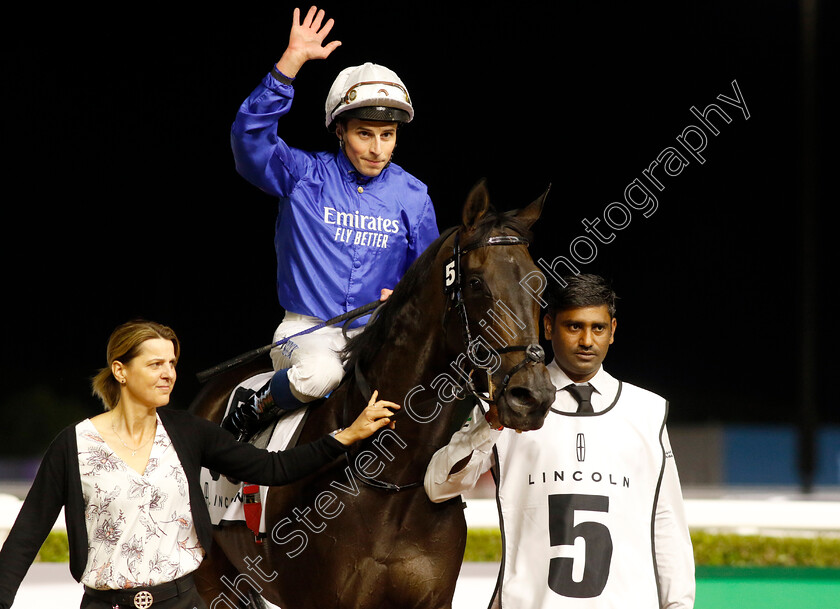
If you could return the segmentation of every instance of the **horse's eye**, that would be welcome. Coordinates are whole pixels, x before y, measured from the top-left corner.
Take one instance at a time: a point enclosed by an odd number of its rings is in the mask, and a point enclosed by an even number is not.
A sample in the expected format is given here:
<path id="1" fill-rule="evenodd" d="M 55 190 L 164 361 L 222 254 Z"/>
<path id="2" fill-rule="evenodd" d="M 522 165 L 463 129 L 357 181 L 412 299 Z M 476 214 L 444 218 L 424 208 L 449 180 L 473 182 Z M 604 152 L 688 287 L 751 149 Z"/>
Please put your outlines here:
<path id="1" fill-rule="evenodd" d="M 473 276 L 468 279 L 468 286 L 474 290 L 478 290 L 482 289 L 482 282 L 480 278 Z"/>

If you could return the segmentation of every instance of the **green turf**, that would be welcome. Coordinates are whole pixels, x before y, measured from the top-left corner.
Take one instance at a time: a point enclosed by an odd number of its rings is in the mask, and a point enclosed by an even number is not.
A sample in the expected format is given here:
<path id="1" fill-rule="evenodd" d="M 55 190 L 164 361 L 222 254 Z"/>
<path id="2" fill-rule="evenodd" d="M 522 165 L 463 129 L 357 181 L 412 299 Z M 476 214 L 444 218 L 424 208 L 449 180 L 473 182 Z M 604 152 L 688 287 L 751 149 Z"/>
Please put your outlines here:
<path id="1" fill-rule="evenodd" d="M 697 592 L 695 609 L 840 609 L 840 569 L 831 568 L 781 567 L 702 567 L 697 567 Z"/>

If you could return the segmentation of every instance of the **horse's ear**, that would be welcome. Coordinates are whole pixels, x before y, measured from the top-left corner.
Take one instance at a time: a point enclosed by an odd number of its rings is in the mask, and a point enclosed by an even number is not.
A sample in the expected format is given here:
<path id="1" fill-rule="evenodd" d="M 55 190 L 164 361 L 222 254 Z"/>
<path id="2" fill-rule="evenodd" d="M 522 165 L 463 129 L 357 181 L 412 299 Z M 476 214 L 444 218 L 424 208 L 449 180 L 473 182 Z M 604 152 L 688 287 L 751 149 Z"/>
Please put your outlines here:
<path id="1" fill-rule="evenodd" d="M 545 202 L 551 187 L 550 183 L 549 185 L 543 194 L 525 208 L 520 210 L 517 214 L 517 217 L 526 223 L 529 228 L 535 223 L 540 216 Z"/>
<path id="2" fill-rule="evenodd" d="M 489 194 L 486 187 L 486 182 L 483 178 L 473 187 L 468 196 L 462 212 L 462 225 L 466 231 L 470 231 L 488 211 L 490 209 Z"/>

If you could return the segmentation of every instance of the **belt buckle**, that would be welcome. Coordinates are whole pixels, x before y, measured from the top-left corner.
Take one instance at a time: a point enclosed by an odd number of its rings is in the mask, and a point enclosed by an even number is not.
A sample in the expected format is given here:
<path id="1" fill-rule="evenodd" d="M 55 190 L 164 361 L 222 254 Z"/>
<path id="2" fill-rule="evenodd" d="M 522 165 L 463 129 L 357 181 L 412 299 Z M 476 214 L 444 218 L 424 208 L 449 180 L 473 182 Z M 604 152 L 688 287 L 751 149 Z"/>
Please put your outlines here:
<path id="1" fill-rule="evenodd" d="M 148 590 L 143 590 L 137 593 L 136 593 L 133 600 L 133 604 L 136 609 L 147 609 L 152 606 L 154 600 L 153 596 Z"/>

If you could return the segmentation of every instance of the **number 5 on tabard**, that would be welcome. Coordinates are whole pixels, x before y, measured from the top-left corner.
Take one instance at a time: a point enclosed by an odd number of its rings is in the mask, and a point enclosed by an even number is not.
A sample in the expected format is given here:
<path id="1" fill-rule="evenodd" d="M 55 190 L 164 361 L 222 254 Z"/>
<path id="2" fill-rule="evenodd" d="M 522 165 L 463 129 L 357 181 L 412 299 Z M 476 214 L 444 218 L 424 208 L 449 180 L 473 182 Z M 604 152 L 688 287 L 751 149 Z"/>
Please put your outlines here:
<path id="1" fill-rule="evenodd" d="M 604 524 L 596 522 L 582 522 L 575 525 L 575 511 L 590 511 L 609 512 L 609 498 L 605 496 L 568 494 L 557 494 L 548 496 L 549 508 L 549 538 L 551 546 L 574 545 L 575 539 L 581 537 L 585 542 L 585 554 L 583 575 L 580 581 L 573 581 L 572 576 L 574 558 L 568 557 L 551 558 L 549 565 L 548 584 L 550 589 L 561 596 L 576 598 L 592 598 L 600 595 L 605 588 L 609 575 L 613 545 L 609 530 Z"/>

